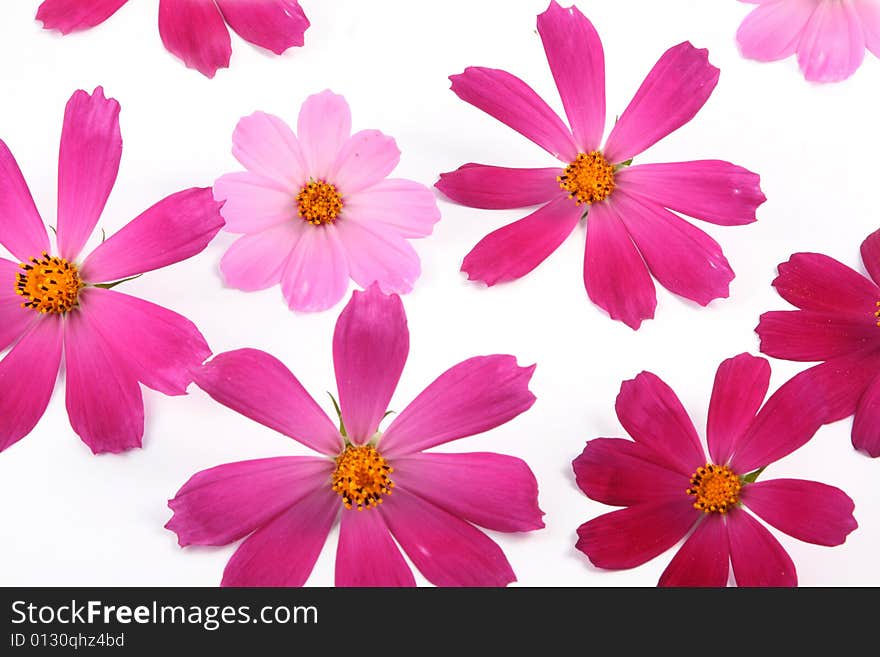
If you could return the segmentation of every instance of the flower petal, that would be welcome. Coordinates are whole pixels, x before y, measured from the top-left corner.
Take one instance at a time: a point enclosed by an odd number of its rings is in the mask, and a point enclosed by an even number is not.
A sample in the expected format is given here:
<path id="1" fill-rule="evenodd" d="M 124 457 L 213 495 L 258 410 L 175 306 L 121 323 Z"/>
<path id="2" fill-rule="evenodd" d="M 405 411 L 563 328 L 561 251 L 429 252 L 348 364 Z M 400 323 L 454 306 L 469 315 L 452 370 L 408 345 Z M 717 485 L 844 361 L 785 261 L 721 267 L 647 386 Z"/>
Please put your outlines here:
<path id="1" fill-rule="evenodd" d="M 336 226 L 332 225 L 314 226 L 309 225 L 303 228 L 282 272 L 281 284 L 284 297 L 292 310 L 307 312 L 326 310 L 340 301 L 346 293 L 349 283 L 349 269 L 345 251 Z"/>
<path id="2" fill-rule="evenodd" d="M 363 130 L 349 137 L 342 145 L 328 173 L 328 177 L 342 193 L 344 202 L 347 195 L 358 192 L 378 183 L 387 177 L 399 163 L 400 151 L 394 139 L 376 130 Z"/>
<path id="3" fill-rule="evenodd" d="M 540 208 L 525 218 L 503 227 L 484 237 L 465 257 L 461 269 L 468 274 L 469 280 L 482 281 L 489 286 L 517 279 L 532 271 L 560 246 L 576 227 L 583 213 L 583 209 L 561 194 L 557 199 Z"/>
<path id="4" fill-rule="evenodd" d="M 339 152 L 351 135 L 351 115 L 349 106 L 343 97 L 326 90 L 320 93 L 308 97 L 302 106 L 299 116 L 297 131 L 308 173 L 311 178 L 326 180 Z"/>
<path id="5" fill-rule="evenodd" d="M 858 13 L 861 20 L 861 24 L 867 48 L 876 56 L 880 57 L 880 6 L 872 0 L 854 0 L 853 5 Z"/>
<path id="6" fill-rule="evenodd" d="M 381 443 L 383 454 L 387 456 L 398 456 L 413 453 L 468 436 L 479 434 L 506 423 L 531 407 L 536 399 L 527 387 L 536 366 L 519 367 L 514 356 L 494 355 L 471 358 L 450 368 L 433 382 L 395 418 L 383 435 Z"/>
<path id="7" fill-rule="evenodd" d="M 344 510 L 341 517 L 339 541 L 336 557 L 336 567 L 335 584 L 339 587 L 412 587 L 416 585 L 415 578 L 394 541 L 381 513 L 376 511 L 360 512 Z"/>
<path id="8" fill-rule="evenodd" d="M 600 37 L 591 22 L 575 7 L 563 8 L 554 0 L 546 11 L 538 16 L 537 26 L 551 70 L 562 100 L 579 152 L 590 152 L 598 149 L 603 135 L 605 122 L 605 72 L 604 53 Z"/>
<path id="9" fill-rule="evenodd" d="M 20 261 L 24 261 L 48 251 L 50 247 L 47 233 L 41 217 L 34 203 L 32 196 L 15 159 L 5 143 L 0 139 L 0 243 Z"/>
<path id="10" fill-rule="evenodd" d="M 342 417 L 350 440 L 361 444 L 372 438 L 385 414 L 407 358 L 409 349 L 409 334 L 403 304 L 397 295 L 386 296 L 374 285 L 363 292 L 355 291 L 351 299 L 337 320 L 333 341 L 333 356 Z"/>
<path id="11" fill-rule="evenodd" d="M 404 490 L 396 490 L 388 502 L 380 507 L 380 511 L 397 541 L 417 568 L 429 581 L 437 586 L 505 586 L 516 579 L 508 561 L 500 547 L 482 532 L 470 524 L 432 504 Z"/>
<path id="12" fill-rule="evenodd" d="M 459 167 L 456 171 L 440 174 L 440 179 L 435 186 L 448 198 L 465 206 L 484 209 L 513 209 L 543 204 L 555 199 L 560 194 L 560 188 L 557 178 L 561 173 L 558 167 L 539 169 L 497 167 L 488 165 L 470 163 Z"/>
<path id="13" fill-rule="evenodd" d="M 778 275 L 772 284 L 783 298 L 793 305 L 806 310 L 827 311 L 837 314 L 860 314 L 871 317 L 877 308 L 876 304 L 880 297 L 880 288 L 867 278 L 839 262 L 825 255 L 813 253 L 796 253 L 786 262 L 778 266 Z"/>
<path id="14" fill-rule="evenodd" d="M 805 27 L 818 4 L 812 0 L 790 0 L 785 2 L 766 2 L 755 8 L 745 19 L 737 31 L 737 41 L 743 57 L 760 61 L 773 61 L 787 58 L 795 53 Z"/>
<path id="15" fill-rule="evenodd" d="M 865 51 L 865 37 L 863 33 L 859 16 L 850 2 L 836 3 L 818 3 L 801 35 L 798 45 L 798 62 L 807 80 L 818 82 L 836 82 L 850 77 L 859 67 L 864 59 Z"/>
<path id="16" fill-rule="evenodd" d="M 346 198 L 345 216 L 361 223 L 379 223 L 394 229 L 404 238 L 420 238 L 431 234 L 434 225 L 441 219 L 434 192 L 420 183 L 401 179 L 386 179 L 371 187 Z"/>
<path id="17" fill-rule="evenodd" d="M 678 551 L 661 576 L 657 586 L 666 587 L 726 587 L 729 574 L 729 541 L 725 521 L 717 514 L 710 514 L 700 523 Z"/>
<path id="18" fill-rule="evenodd" d="M 737 585 L 741 587 L 790 587 L 797 586 L 797 576 L 795 567 L 790 557 L 776 539 L 756 520 L 748 513 L 734 507 L 728 514 L 728 530 L 731 560 Z"/>
<path id="19" fill-rule="evenodd" d="M 262 290 L 280 283 L 285 266 L 302 233 L 310 228 L 303 222 L 297 223 L 290 221 L 264 230 L 243 236 L 231 245 L 221 259 L 220 268 L 226 285 L 245 291 Z"/>
<path id="20" fill-rule="evenodd" d="M 825 311 L 796 310 L 792 311 L 770 311 L 761 315 L 759 324 L 755 329 L 761 340 L 761 352 L 776 358 L 796 361 L 811 362 L 828 360 L 875 346 L 880 348 L 880 331 L 876 325 L 877 319 L 867 313 L 863 316 Z"/>
<path id="21" fill-rule="evenodd" d="M 76 259 L 97 223 L 115 182 L 122 153 L 122 141 L 119 123 L 120 105 L 116 100 L 104 98 L 103 88 L 99 87 L 90 95 L 81 90 L 74 93 L 66 106 L 61 138 L 58 168 L 58 212 L 57 239 L 60 255 L 69 260 Z"/>
<path id="22" fill-rule="evenodd" d="M 854 422 L 851 435 L 853 445 L 856 449 L 864 451 L 873 457 L 880 457 L 880 376 L 876 376 L 863 393 L 856 408 Z"/>
<path id="23" fill-rule="evenodd" d="M 195 545 L 221 546 L 236 541 L 264 525 L 317 489 L 328 484 L 333 468 L 333 461 L 321 458 L 293 456 L 261 459 L 226 464 L 198 472 L 190 478 L 168 503 L 174 514 L 165 527 L 177 534 L 180 546 Z"/>
<path id="24" fill-rule="evenodd" d="M 251 173 L 259 178 L 251 180 L 253 185 L 270 181 L 278 191 L 296 194 L 308 181 L 308 169 L 300 141 L 287 124 L 276 116 L 259 111 L 240 119 L 233 133 L 233 156 Z M 221 193 L 224 198 L 227 194 Z"/>
<path id="25" fill-rule="evenodd" d="M 543 148 L 555 157 L 567 163 L 575 159 L 578 152 L 570 131 L 556 114 L 536 92 L 516 76 L 501 70 L 482 67 L 469 67 L 461 74 L 450 76 L 452 90 L 458 97 L 485 112 L 513 129 Z"/>
<path id="26" fill-rule="evenodd" d="M 225 221 L 225 230 L 234 233 L 255 233 L 284 224 L 293 224 L 297 218 L 297 200 L 292 192 L 279 190 L 276 183 L 251 172 L 237 172 L 222 176 L 214 184 L 214 197 L 216 201 L 223 204 L 220 211 Z"/>
<path id="27" fill-rule="evenodd" d="M 876 282 L 880 279 L 880 229 L 869 235 L 863 242 L 860 249 L 862 260 L 871 278 Z M 878 7 L 878 16 L 880 16 L 880 7 Z"/>
<path id="28" fill-rule="evenodd" d="M 304 34 L 310 24 L 299 4 L 296 0 L 215 0 L 230 27 L 245 40 L 258 46 L 279 54 L 294 46 L 302 46 L 304 42 Z"/>
<path id="29" fill-rule="evenodd" d="M 241 349 L 218 354 L 195 374 L 195 383 L 216 401 L 253 420 L 292 438 L 317 451 L 332 456 L 338 455 L 344 445 L 337 429 L 292 373 L 279 361 L 267 353 L 254 349 Z"/>
<path id="30" fill-rule="evenodd" d="M 37 11 L 36 20 L 41 21 L 45 30 L 59 30 L 63 35 L 79 30 L 85 30 L 103 23 L 129 0 L 43 0 Z"/>
<path id="31" fill-rule="evenodd" d="M 19 339 L 38 318 L 38 314 L 28 308 L 22 308 L 22 298 L 16 293 L 14 284 L 21 269 L 16 263 L 0 258 L 0 279 L 3 283 L 0 287 L 0 351 L 4 350 Z"/>
<path id="32" fill-rule="evenodd" d="M 159 29 L 161 38 L 167 50 L 183 61 L 188 68 L 196 69 L 208 78 L 213 78 L 218 69 L 228 67 L 231 54 L 231 40 L 228 30 L 221 14 L 213 0 L 160 0 L 159 9 Z"/>
<path id="33" fill-rule="evenodd" d="M 718 82 L 720 71 L 708 62 L 708 50 L 696 48 L 687 41 L 667 50 L 651 70 L 634 97 L 613 128 L 606 143 L 604 154 L 610 162 L 619 163 L 634 157 L 691 120 L 705 104 Z"/>
<path id="34" fill-rule="evenodd" d="M 395 491 L 402 488 L 443 509 L 455 516 L 488 529 L 505 532 L 524 532 L 543 528 L 542 512 L 538 506 L 538 484 L 532 471 L 523 460 L 510 456 L 492 453 L 417 453 L 393 459 Z"/>

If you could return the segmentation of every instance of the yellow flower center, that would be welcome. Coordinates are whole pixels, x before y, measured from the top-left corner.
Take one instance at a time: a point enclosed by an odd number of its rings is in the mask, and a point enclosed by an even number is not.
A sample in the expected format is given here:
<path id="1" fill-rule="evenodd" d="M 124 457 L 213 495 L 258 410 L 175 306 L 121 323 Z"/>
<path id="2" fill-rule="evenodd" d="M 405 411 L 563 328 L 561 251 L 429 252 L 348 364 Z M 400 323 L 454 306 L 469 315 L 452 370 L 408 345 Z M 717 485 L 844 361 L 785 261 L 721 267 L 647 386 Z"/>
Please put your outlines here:
<path id="1" fill-rule="evenodd" d="M 690 480 L 691 487 L 686 490 L 686 494 L 695 496 L 694 508 L 709 513 L 717 512 L 723 514 L 727 512 L 731 506 L 738 504 L 742 483 L 739 477 L 727 466 L 721 466 L 713 464 L 708 464 L 697 469 Z"/>
<path id="2" fill-rule="evenodd" d="M 557 180 L 563 190 L 569 192 L 569 197 L 579 205 L 599 202 L 607 198 L 615 188 L 614 175 L 614 168 L 598 150 L 588 153 L 580 153 L 574 161 L 565 168 Z"/>
<path id="3" fill-rule="evenodd" d="M 372 445 L 355 446 L 349 444 L 336 459 L 336 468 L 332 476 L 332 488 L 342 497 L 344 505 L 347 509 L 355 508 L 359 511 L 376 506 L 383 503 L 383 496 L 391 495 L 394 484 L 388 476 L 394 470 Z"/>
<path id="4" fill-rule="evenodd" d="M 317 226 L 334 222 L 341 212 L 343 208 L 342 196 L 334 185 L 323 181 L 311 181 L 303 187 L 297 197 L 298 215 L 305 221 L 313 225 Z"/>
<path id="5" fill-rule="evenodd" d="M 41 258 L 32 257 L 28 263 L 19 264 L 24 271 L 17 274 L 16 281 L 16 292 L 25 299 L 21 307 L 31 308 L 40 313 L 66 313 L 77 307 L 79 290 L 84 286 L 76 266 L 63 258 L 51 257 L 44 252 Z"/>
<path id="6" fill-rule="evenodd" d="M 877 309 L 874 313 L 874 317 L 876 318 L 876 324 L 879 328 L 880 326 L 880 301 L 877 301 L 876 304 Z"/>

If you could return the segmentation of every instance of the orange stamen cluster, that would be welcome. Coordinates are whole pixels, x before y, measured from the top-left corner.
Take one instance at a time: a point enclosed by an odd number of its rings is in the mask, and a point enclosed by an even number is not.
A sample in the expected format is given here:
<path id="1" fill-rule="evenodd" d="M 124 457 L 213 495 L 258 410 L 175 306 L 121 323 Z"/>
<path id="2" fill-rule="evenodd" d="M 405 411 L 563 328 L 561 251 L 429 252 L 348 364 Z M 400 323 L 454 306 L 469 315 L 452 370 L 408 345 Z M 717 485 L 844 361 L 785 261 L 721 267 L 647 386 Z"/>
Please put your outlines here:
<path id="1" fill-rule="evenodd" d="M 604 200 L 611 194 L 615 187 L 613 165 L 609 164 L 601 152 L 595 151 L 588 153 L 580 153 L 575 160 L 564 169 L 562 174 L 556 178 L 561 188 L 569 193 L 569 198 L 574 200 L 578 205 L 595 203 Z"/>
<path id="2" fill-rule="evenodd" d="M 713 464 L 708 464 L 697 469 L 690 480 L 691 487 L 686 490 L 687 495 L 695 496 L 694 508 L 709 513 L 726 513 L 729 508 L 738 504 L 742 483 L 739 477 L 727 466 L 721 466 Z"/>
<path id="3" fill-rule="evenodd" d="M 344 505 L 347 509 L 356 508 L 359 512 L 383 503 L 383 496 L 390 495 L 395 484 L 388 478 L 393 469 L 372 445 L 348 445 L 336 459 L 336 467 L 331 480 L 333 489 L 342 497 Z"/>
<path id="4" fill-rule="evenodd" d="M 880 326 L 880 301 L 877 301 L 876 304 L 877 309 L 874 313 L 874 317 L 876 318 L 876 324 L 879 328 Z"/>
<path id="5" fill-rule="evenodd" d="M 296 199 L 298 206 L 298 216 L 308 223 L 317 226 L 334 222 L 341 212 L 343 208 L 342 196 L 334 185 L 323 181 L 311 181 L 303 187 Z"/>
<path id="6" fill-rule="evenodd" d="M 41 313 L 66 313 L 77 307 L 79 290 L 84 286 L 76 266 L 63 258 L 51 257 L 44 251 L 41 258 L 32 257 L 28 263 L 19 264 L 24 271 L 17 274 L 16 281 L 16 293 L 24 298 L 22 308 L 30 308 Z"/>

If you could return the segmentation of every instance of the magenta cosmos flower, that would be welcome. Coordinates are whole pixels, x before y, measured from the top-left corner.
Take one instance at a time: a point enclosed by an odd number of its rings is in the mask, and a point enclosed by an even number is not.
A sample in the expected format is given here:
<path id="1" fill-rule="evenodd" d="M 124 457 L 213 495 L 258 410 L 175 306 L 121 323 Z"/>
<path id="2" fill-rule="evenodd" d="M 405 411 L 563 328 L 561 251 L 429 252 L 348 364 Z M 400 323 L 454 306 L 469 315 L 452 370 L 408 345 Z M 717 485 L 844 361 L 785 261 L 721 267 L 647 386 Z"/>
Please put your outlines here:
<path id="1" fill-rule="evenodd" d="M 807 80 L 818 82 L 836 82 L 850 77 L 860 66 L 864 58 L 866 48 L 880 57 L 880 3 L 876 0 L 740 0 L 758 5 L 744 20 L 737 33 L 737 40 L 744 57 L 764 62 L 780 60 L 796 54 L 799 66 Z"/>
<path id="2" fill-rule="evenodd" d="M 302 46 L 309 23 L 297 0 L 159 0 L 159 29 L 162 40 L 167 50 L 185 62 L 187 67 L 196 69 L 209 78 L 213 77 L 218 69 L 228 67 L 231 54 L 231 43 L 227 24 L 244 39 L 258 46 L 280 55 L 293 46 Z M 129 0 L 45 0 L 39 7 L 36 19 L 42 21 L 45 29 L 55 29 L 64 34 L 93 27 L 105 21 Z"/>
<path id="3" fill-rule="evenodd" d="M 764 312 L 756 329 L 761 339 L 761 352 L 776 358 L 804 362 L 825 361 L 794 377 L 787 385 L 806 398 L 818 400 L 826 423 L 855 415 L 852 431 L 852 445 L 876 458 L 880 455 L 880 321 L 880 230 L 870 235 L 861 245 L 861 256 L 870 278 L 827 256 L 815 253 L 797 253 L 778 267 L 778 276 L 772 283 L 781 296 L 799 310 Z"/>
<path id="4" fill-rule="evenodd" d="M 224 175 L 215 183 L 215 198 L 225 203 L 222 210 L 228 231 L 245 234 L 225 253 L 220 266 L 227 285 L 246 291 L 262 290 L 279 283 L 291 310 L 320 312 L 336 304 L 346 295 L 350 278 L 365 288 L 376 282 L 384 293 L 408 293 L 421 272 L 419 258 L 407 239 L 426 237 L 440 217 L 433 193 L 423 185 L 407 180 L 387 178 L 399 161 L 400 153 L 393 139 L 373 129 L 351 134 L 351 110 L 343 97 L 326 91 L 309 97 L 301 107 L 296 136 L 280 118 L 260 112 L 241 119 L 233 135 L 233 154 L 248 171 Z"/>
<path id="5" fill-rule="evenodd" d="M 827 546 L 841 545 L 856 526 L 853 501 L 839 489 L 816 482 L 794 479 L 755 481 L 764 468 L 795 450 L 813 435 L 820 423 L 810 411 L 811 398 L 800 397 L 784 385 L 761 406 L 769 386 L 770 368 L 767 360 L 743 354 L 723 362 L 717 371 L 708 414 L 708 459 L 692 422 L 673 391 L 655 375 L 645 372 L 623 384 L 615 406 L 619 420 L 633 440 L 602 438 L 591 440 L 573 464 L 579 487 L 591 498 L 607 505 L 626 507 L 591 520 L 579 527 L 577 547 L 599 568 L 624 569 L 644 564 L 688 536 L 660 578 L 660 586 L 726 586 L 731 565 L 738 586 L 797 586 L 796 566 L 775 538 L 746 508 L 773 527 L 802 541 Z"/>
<path id="6" fill-rule="evenodd" d="M 100 87 L 91 95 L 77 90 L 67 104 L 61 138 L 58 173 L 57 249 L 51 249 L 48 234 L 17 164 L 6 145 L 0 140 L 0 242 L 19 262 L 0 259 L 0 351 L 13 346 L 0 363 L 0 451 L 28 435 L 45 411 L 55 386 L 63 351 L 66 370 L 66 404 L 72 428 L 94 452 L 119 452 L 142 445 L 144 413 L 140 383 L 168 395 L 183 395 L 192 379 L 192 370 L 212 353 L 201 334 L 188 319 L 161 307 L 110 289 L 122 280 L 184 260 L 202 251 L 223 224 L 210 188 L 185 190 L 160 201 L 102 243 L 83 260 L 80 255 L 101 214 L 116 179 L 122 151 L 118 102 L 105 98 Z"/>
<path id="7" fill-rule="evenodd" d="M 397 545 L 434 585 L 503 586 L 516 579 L 502 549 L 473 524 L 504 532 L 523 532 L 543 528 L 535 478 L 523 460 L 494 453 L 434 453 L 426 449 L 500 426 L 531 407 L 535 399 L 527 387 L 535 367 L 519 367 L 512 356 L 497 355 L 471 358 L 449 369 L 430 385 L 381 432 L 379 428 L 407 358 L 410 337 L 400 297 L 383 295 L 375 285 L 363 293 L 356 292 L 337 322 L 333 346 L 340 405 L 340 427 L 335 426 L 281 362 L 261 351 L 247 349 L 220 354 L 203 368 L 195 379 L 215 400 L 322 453 L 322 457 L 287 456 L 228 464 L 198 473 L 168 502 L 175 514 L 166 526 L 178 535 L 180 545 L 225 545 L 246 536 L 225 568 L 223 586 L 303 586 L 335 522 L 340 521 L 335 580 L 338 586 L 411 586 L 416 582 Z"/>
<path id="8" fill-rule="evenodd" d="M 568 237 L 588 210 L 584 280 L 589 297 L 612 316 L 635 329 L 654 315 L 656 300 L 651 274 L 668 290 L 704 305 L 716 298 L 726 297 L 734 274 L 716 241 L 669 210 L 721 225 L 740 225 L 755 221 L 755 210 L 764 200 L 757 175 L 733 164 L 715 160 L 627 166 L 632 158 L 692 119 L 710 96 L 720 72 L 708 62 L 707 52 L 684 42 L 662 55 L 600 148 L 606 120 L 604 54 L 599 36 L 590 21 L 574 7 L 565 9 L 553 1 L 546 12 L 538 16 L 538 28 L 571 128 L 523 81 L 504 71 L 474 66 L 451 78 L 455 94 L 521 133 L 564 163 L 564 168 L 512 169 L 471 163 L 442 176 L 436 187 L 453 200 L 473 208 L 504 209 L 541 205 L 536 212 L 487 236 L 465 257 L 462 268 L 473 279 L 490 285 L 519 278 L 534 269 Z"/>

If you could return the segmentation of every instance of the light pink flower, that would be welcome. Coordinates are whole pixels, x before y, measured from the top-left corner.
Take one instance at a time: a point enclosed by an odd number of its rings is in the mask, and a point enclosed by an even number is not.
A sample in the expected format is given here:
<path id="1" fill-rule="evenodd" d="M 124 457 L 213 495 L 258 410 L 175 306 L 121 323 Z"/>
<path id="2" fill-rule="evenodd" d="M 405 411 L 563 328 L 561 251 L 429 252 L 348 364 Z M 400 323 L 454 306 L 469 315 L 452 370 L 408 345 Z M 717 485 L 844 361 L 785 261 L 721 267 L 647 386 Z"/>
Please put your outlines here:
<path id="1" fill-rule="evenodd" d="M 92 95 L 77 90 L 67 104 L 62 132 L 58 169 L 57 249 L 53 251 L 44 225 L 17 164 L 6 145 L 0 140 L 0 242 L 21 264 L 0 258 L 0 351 L 13 347 L 0 363 L 0 451 L 29 434 L 50 402 L 64 351 L 66 371 L 66 405 L 72 427 L 93 452 L 119 452 L 142 445 L 144 414 L 140 383 L 168 395 L 184 395 L 194 370 L 212 353 L 201 334 L 189 320 L 160 306 L 108 289 L 122 280 L 178 262 L 201 252 L 223 224 L 209 188 L 183 190 L 155 204 L 81 260 L 80 253 L 96 225 L 115 182 L 122 151 L 118 102 L 105 98 L 100 87 Z"/>
<path id="2" fill-rule="evenodd" d="M 384 295 L 374 285 L 365 292 L 356 292 L 336 323 L 333 352 L 340 407 L 340 427 L 335 426 L 286 367 L 265 352 L 245 349 L 218 355 L 202 368 L 195 381 L 217 401 L 321 453 L 323 457 L 288 456 L 227 464 L 195 474 L 168 504 L 175 513 L 166 526 L 177 534 L 180 545 L 225 545 L 246 537 L 225 567 L 223 586 L 303 586 L 337 518 L 340 522 L 335 579 L 338 586 L 411 586 L 416 582 L 397 545 L 429 581 L 440 586 L 504 586 L 516 578 L 501 548 L 473 524 L 503 532 L 524 532 L 544 527 L 537 501 L 537 484 L 529 467 L 520 459 L 493 453 L 437 453 L 424 450 L 500 426 L 530 408 L 535 399 L 527 387 L 535 367 L 519 367 L 512 356 L 496 355 L 471 358 L 449 369 L 430 385 L 381 432 L 379 428 L 408 356 L 409 335 L 400 297 Z"/>
<path id="3" fill-rule="evenodd" d="M 796 586 L 798 577 L 792 560 L 776 539 L 746 508 L 778 530 L 806 542 L 826 546 L 840 545 L 857 526 L 852 499 L 835 487 L 800 479 L 755 480 L 769 464 L 781 459 L 810 439 L 821 424 L 815 409 L 820 398 L 801 395 L 785 384 L 762 405 L 769 386 L 770 368 L 767 360 L 743 354 L 724 361 L 718 369 L 710 403 L 707 428 L 708 460 L 692 422 L 675 393 L 656 376 L 646 371 L 622 385 L 616 404 L 618 418 L 633 440 L 601 438 L 590 441 L 573 465 L 579 487 L 591 498 L 607 505 L 626 507 L 598 517 L 580 526 L 578 546 L 598 568 L 629 569 L 648 562 L 687 537 L 660 578 L 660 586 L 727 586 L 731 563 L 737 586 Z"/>
<path id="4" fill-rule="evenodd" d="M 737 33 L 737 39 L 741 52 L 745 57 L 763 62 L 781 60 L 796 54 L 800 68 L 807 80 L 818 82 L 836 82 L 850 77 L 860 66 L 864 58 L 866 46 L 875 56 L 880 56 L 880 2 L 876 0 L 739 0 L 759 5 L 744 20 Z"/>
<path id="5" fill-rule="evenodd" d="M 538 29 L 571 129 L 525 82 L 502 70 L 474 67 L 451 77 L 453 90 L 459 97 L 521 133 L 567 165 L 563 168 L 515 169 L 468 163 L 454 172 L 443 174 L 436 186 L 450 199 L 474 208 L 509 209 L 541 205 L 532 215 L 489 234 L 466 256 L 461 268 L 473 279 L 491 285 L 520 278 L 541 264 L 572 232 L 588 209 L 584 280 L 589 297 L 612 316 L 635 329 L 654 314 L 656 299 L 651 273 L 668 290 L 704 305 L 727 294 L 734 275 L 717 242 L 670 210 L 721 225 L 741 225 L 755 221 L 755 210 L 765 199 L 759 184 L 759 176 L 727 162 L 714 160 L 627 166 L 633 158 L 692 119 L 706 102 L 718 81 L 719 70 L 708 62 L 708 53 L 685 42 L 668 50 L 655 65 L 600 149 L 606 121 L 604 52 L 598 34 L 589 20 L 574 7 L 564 9 L 554 1 L 538 19 Z"/>
<path id="6" fill-rule="evenodd" d="M 162 40 L 167 50 L 185 62 L 187 67 L 196 69 L 209 78 L 213 77 L 218 69 L 228 67 L 231 54 L 231 42 L 227 24 L 244 39 L 258 46 L 279 54 L 294 46 L 302 46 L 309 23 L 297 0 L 159 0 L 159 29 Z M 44 23 L 44 29 L 55 29 L 64 34 L 93 27 L 105 21 L 129 0 L 44 0 L 38 10 L 36 18 Z"/>
<path id="7" fill-rule="evenodd" d="M 419 257 L 407 240 L 429 236 L 440 216 L 433 193 L 423 185 L 407 180 L 386 178 L 398 164 L 400 153 L 393 139 L 375 130 L 364 130 L 351 135 L 351 113 L 345 98 L 327 91 L 308 97 L 300 111 L 296 136 L 281 119 L 259 111 L 241 120 L 233 135 L 233 154 L 248 171 L 228 174 L 215 181 L 215 199 L 225 202 L 222 210 L 228 232 L 245 234 L 225 253 L 220 266 L 227 285 L 246 291 L 262 290 L 279 283 L 291 310 L 318 311 L 332 307 L 345 296 L 350 278 L 365 288 L 377 282 L 384 293 L 409 293 L 420 273 Z"/>

